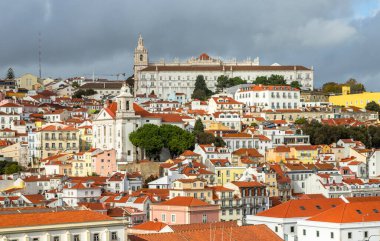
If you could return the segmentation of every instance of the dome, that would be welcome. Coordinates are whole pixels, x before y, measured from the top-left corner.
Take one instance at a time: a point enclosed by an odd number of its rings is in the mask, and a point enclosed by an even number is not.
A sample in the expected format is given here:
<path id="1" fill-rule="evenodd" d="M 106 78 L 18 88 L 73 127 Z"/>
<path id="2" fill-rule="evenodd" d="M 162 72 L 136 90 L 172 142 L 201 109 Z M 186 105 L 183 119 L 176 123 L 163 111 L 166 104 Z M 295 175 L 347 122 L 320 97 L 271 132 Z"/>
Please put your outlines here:
<path id="1" fill-rule="evenodd" d="M 198 58 L 198 59 L 203 60 L 210 60 L 210 56 L 208 54 L 204 53 L 202 53 Z"/>

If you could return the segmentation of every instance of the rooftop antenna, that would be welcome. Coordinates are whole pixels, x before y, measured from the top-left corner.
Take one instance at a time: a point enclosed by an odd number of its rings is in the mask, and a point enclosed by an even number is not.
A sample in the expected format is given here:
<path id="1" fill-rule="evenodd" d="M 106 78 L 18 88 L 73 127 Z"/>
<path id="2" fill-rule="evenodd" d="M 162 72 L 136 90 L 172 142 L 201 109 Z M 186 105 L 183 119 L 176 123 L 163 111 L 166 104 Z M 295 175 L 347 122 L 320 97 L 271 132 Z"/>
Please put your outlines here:
<path id="1" fill-rule="evenodd" d="M 42 55 L 41 44 L 41 32 L 39 32 L 38 35 L 38 52 L 39 68 L 39 77 L 41 80 L 42 75 L 41 64 Z"/>

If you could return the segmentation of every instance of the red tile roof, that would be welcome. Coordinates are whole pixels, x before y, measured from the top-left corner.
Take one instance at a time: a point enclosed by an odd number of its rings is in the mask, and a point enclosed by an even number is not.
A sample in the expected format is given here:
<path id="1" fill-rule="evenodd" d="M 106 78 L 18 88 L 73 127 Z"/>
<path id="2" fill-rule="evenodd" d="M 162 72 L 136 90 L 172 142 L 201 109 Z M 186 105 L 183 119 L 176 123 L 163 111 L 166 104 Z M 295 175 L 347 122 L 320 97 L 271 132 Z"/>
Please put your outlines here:
<path id="1" fill-rule="evenodd" d="M 173 232 L 154 234 L 140 234 L 130 235 L 129 238 L 132 241 L 161 241 L 165 240 L 176 241 L 182 241 L 186 240 L 197 241 L 201 241 L 208 240 L 208 237 L 212 236 L 212 240 L 225 241 L 235 240 L 244 241 L 260 240 L 261 241 L 278 241 L 282 240 L 280 237 L 265 225 L 257 225 L 239 226 L 235 227 L 233 226 L 229 226 L 224 229 L 222 224 L 215 228 L 214 224 L 208 223 L 210 224 L 205 225 L 205 228 L 196 230 L 191 229 L 184 231 Z"/>
<path id="2" fill-rule="evenodd" d="M 327 198 L 325 199 L 309 199 L 291 200 L 274 207 L 262 212 L 258 213 L 257 216 L 283 218 L 310 217 L 332 208 L 339 205 L 343 203 L 343 200 L 338 198 Z"/>
<path id="3" fill-rule="evenodd" d="M 133 229 L 144 230 L 150 231 L 154 231 L 158 232 L 160 231 L 167 226 L 169 225 L 167 224 L 162 222 L 156 221 L 150 221 L 137 225 L 134 226 Z"/>
<path id="4" fill-rule="evenodd" d="M 344 223 L 367 222 L 380 222 L 380 201 L 374 201 L 372 202 L 363 202 L 345 203 L 314 216 L 308 219 L 308 221 L 326 222 L 333 223 Z"/>
<path id="5" fill-rule="evenodd" d="M 49 225 L 58 224 L 81 223 L 88 222 L 109 221 L 113 220 L 113 219 L 105 215 L 96 212 L 85 210 L 80 210 L 76 211 L 65 211 L 53 212 L 31 213 L 5 214 L 0 215 L 0 228 L 22 227 L 25 226 L 34 226 Z"/>
<path id="6" fill-rule="evenodd" d="M 184 197 L 178 196 L 160 203 L 157 205 L 168 206 L 211 206 L 208 203 L 198 199 L 191 197 Z"/>

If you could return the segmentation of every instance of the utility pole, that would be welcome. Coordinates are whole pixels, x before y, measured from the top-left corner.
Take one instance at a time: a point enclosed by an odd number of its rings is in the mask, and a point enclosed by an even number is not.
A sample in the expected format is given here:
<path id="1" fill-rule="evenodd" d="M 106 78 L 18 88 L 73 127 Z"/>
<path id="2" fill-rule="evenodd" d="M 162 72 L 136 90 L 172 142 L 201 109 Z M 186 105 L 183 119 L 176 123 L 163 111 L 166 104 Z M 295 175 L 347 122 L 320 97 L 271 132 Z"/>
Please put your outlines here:
<path id="1" fill-rule="evenodd" d="M 41 42 L 41 32 L 39 32 L 38 35 L 38 52 L 39 68 L 39 79 L 43 78 L 42 77 L 41 62 L 42 57 Z"/>

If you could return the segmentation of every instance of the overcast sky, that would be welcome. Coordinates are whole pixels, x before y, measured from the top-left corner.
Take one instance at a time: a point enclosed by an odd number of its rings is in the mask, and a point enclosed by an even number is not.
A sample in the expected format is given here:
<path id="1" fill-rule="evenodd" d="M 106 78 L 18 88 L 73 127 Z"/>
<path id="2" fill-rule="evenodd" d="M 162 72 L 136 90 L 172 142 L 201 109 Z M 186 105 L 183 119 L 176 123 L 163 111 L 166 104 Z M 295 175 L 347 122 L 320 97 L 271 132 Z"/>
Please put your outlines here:
<path id="1" fill-rule="evenodd" d="M 122 73 L 132 74 L 133 50 L 136 45 L 138 34 L 142 33 L 151 60 L 180 58 L 185 59 L 206 52 L 212 56 L 242 59 L 259 56 L 262 64 L 273 64 L 314 66 L 315 85 L 319 86 L 328 81 L 342 82 L 351 77 L 364 82 L 369 90 L 380 90 L 380 0 L 254 0 L 105 0 L 66 0 L 62 1 L 36 0 L 0 0 L 0 31 L 0 78 L 4 77 L 8 67 L 13 67 L 17 76 L 27 72 L 38 75 L 38 32 L 42 37 L 42 77 L 65 77 L 90 75 L 94 72 L 96 76 L 112 78 L 104 75 Z"/>

